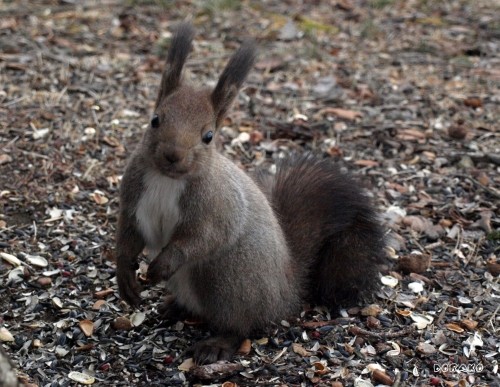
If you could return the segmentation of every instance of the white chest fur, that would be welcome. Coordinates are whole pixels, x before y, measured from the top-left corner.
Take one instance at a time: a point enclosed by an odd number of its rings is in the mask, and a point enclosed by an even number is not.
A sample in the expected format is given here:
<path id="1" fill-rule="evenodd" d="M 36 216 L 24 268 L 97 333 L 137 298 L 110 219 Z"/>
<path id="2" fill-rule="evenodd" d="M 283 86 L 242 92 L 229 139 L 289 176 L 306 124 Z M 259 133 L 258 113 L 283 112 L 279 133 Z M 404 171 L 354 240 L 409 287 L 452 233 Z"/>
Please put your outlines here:
<path id="1" fill-rule="evenodd" d="M 154 258 L 168 243 L 180 218 L 179 200 L 185 188 L 185 181 L 181 180 L 172 179 L 155 172 L 148 172 L 144 177 L 144 190 L 138 203 L 135 214 L 141 234 L 145 240 L 149 259 Z"/>

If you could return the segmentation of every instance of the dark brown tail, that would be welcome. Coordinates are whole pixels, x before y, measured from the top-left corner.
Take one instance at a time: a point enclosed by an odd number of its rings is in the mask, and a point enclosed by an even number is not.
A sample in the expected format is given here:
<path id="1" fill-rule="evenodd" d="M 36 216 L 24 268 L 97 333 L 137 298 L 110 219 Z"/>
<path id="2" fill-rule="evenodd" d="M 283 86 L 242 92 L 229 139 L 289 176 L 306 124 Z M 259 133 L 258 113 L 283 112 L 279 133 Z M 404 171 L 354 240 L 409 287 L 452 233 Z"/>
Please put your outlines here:
<path id="1" fill-rule="evenodd" d="M 312 303 L 325 305 L 334 308 L 370 295 L 377 289 L 379 281 L 378 275 L 379 267 L 385 260 L 383 231 L 371 202 L 353 179 L 341 173 L 336 165 L 330 159 L 322 159 L 310 154 L 291 156 L 278 164 L 275 176 L 263 173 L 257 174 L 257 181 L 268 196 L 284 230 L 299 273 L 307 283 L 303 285 L 307 290 L 306 299 Z"/>

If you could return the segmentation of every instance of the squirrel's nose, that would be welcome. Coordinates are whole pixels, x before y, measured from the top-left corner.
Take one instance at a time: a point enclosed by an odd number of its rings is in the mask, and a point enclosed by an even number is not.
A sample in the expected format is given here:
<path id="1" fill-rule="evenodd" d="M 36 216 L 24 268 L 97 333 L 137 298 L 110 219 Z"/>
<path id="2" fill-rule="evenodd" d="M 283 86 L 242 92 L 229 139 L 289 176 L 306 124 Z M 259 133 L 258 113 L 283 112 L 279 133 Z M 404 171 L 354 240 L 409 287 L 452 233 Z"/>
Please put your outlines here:
<path id="1" fill-rule="evenodd" d="M 173 151 L 169 152 L 165 152 L 164 155 L 165 160 L 170 164 L 174 164 L 178 162 L 182 159 L 181 155 L 177 152 Z"/>

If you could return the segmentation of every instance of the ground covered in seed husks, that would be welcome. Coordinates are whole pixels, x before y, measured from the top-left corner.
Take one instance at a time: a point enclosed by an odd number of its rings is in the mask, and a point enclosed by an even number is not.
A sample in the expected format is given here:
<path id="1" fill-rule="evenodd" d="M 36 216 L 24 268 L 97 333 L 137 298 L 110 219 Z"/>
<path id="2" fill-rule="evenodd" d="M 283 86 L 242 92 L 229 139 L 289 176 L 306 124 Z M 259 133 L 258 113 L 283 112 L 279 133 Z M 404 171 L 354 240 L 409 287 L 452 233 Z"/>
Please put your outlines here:
<path id="1" fill-rule="evenodd" d="M 0 1 L 0 345 L 16 367 L 21 382 L 42 386 L 75 386 L 80 377 L 99 386 L 222 385 L 317 385 L 321 386 L 422 385 L 451 386 L 498 385 L 499 335 L 500 139 L 500 8 L 492 0 L 404 0 L 262 1 L 215 0 L 55 1 Z M 118 299 L 113 252 L 120 178 L 127 158 L 150 119 L 173 24 L 190 18 L 198 31 L 189 63 L 189 77 L 212 87 L 229 56 L 246 36 L 257 38 L 261 54 L 219 135 L 220 150 L 244 168 L 267 167 L 288 151 L 316 150 L 359 176 L 380 207 L 389 234 L 392 266 L 380 275 L 382 287 L 371 303 L 346 307 L 337 314 L 305 306 L 303 313 L 256 335 L 242 346 L 240 355 L 229 364 L 191 369 L 186 351 L 192 343 L 208 335 L 207 327 L 189 320 L 165 326 L 156 313 L 162 289 L 144 286 L 144 304 L 134 311 Z"/>

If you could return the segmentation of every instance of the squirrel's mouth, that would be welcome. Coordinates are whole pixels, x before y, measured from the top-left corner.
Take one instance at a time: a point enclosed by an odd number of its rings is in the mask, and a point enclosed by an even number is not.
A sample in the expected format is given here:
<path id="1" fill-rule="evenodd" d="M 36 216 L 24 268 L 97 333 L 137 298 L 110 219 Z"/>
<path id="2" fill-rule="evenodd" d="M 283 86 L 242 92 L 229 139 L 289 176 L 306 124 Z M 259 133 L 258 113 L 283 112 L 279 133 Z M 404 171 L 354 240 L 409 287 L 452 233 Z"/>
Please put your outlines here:
<path id="1" fill-rule="evenodd" d="M 183 177 L 188 173 L 188 169 L 180 166 L 173 166 L 171 165 L 167 166 L 163 165 L 159 164 L 161 165 L 157 165 L 157 167 L 160 173 L 170 178 L 175 179 L 179 179 Z"/>

